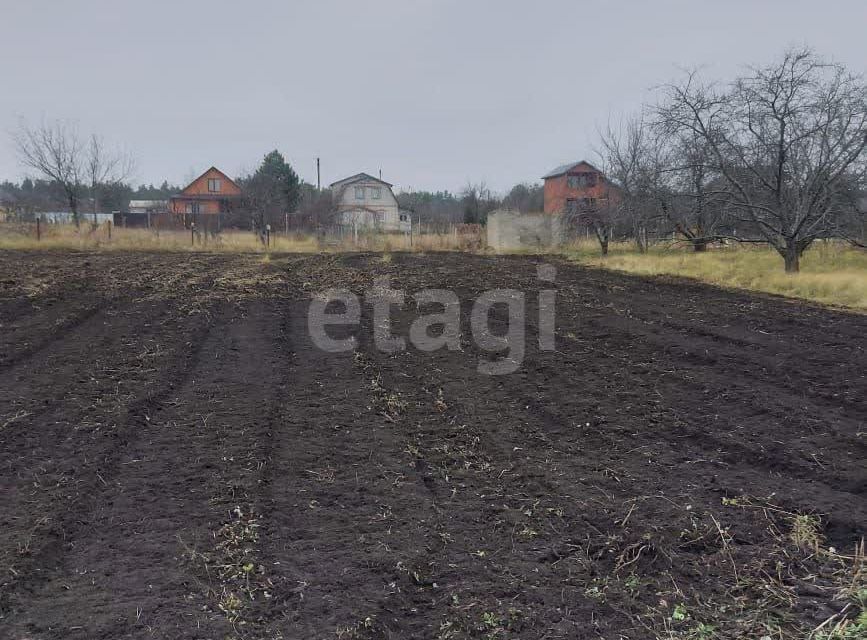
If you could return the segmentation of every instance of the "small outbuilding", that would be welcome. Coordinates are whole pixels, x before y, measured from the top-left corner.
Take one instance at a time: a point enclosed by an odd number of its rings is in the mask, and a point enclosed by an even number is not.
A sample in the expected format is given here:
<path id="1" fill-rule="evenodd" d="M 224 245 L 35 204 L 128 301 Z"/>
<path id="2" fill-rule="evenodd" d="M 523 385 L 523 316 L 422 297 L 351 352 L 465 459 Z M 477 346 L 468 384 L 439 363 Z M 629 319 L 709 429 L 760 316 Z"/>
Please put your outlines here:
<path id="1" fill-rule="evenodd" d="M 128 208 L 128 214 L 149 214 L 164 213 L 168 212 L 168 208 L 169 202 L 166 200 L 130 200 Z"/>

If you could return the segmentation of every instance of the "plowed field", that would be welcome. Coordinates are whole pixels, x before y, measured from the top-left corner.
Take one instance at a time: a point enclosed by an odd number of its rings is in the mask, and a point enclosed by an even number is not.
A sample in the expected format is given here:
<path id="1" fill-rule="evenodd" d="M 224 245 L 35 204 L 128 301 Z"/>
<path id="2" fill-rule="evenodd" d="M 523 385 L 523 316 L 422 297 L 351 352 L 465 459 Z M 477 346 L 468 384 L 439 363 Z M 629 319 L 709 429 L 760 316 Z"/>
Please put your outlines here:
<path id="1" fill-rule="evenodd" d="M 857 590 L 864 587 L 855 551 L 867 528 L 867 317 L 681 282 L 634 278 L 536 257 L 489 257 L 455 254 L 260 256 L 255 255 L 6 253 L 0 254 L 0 638 L 215 638 L 795 638 L 858 614 Z M 335 329 L 358 337 L 355 350 L 329 354 L 313 346 L 307 326 L 309 300 L 331 286 L 362 293 L 382 274 L 407 293 L 407 304 L 392 311 L 393 330 L 400 335 L 421 312 L 410 295 L 428 287 L 455 291 L 463 316 L 460 350 L 382 352 L 375 346 L 371 307 L 362 304 L 360 326 Z M 477 365 L 491 356 L 475 344 L 468 328 L 470 308 L 480 292 L 500 287 L 525 292 L 527 349 L 521 368 L 505 376 L 480 375 Z M 538 290 L 556 288 L 556 350 L 538 349 Z M 554 284 L 538 281 L 536 267 L 545 261 L 558 267 Z"/>

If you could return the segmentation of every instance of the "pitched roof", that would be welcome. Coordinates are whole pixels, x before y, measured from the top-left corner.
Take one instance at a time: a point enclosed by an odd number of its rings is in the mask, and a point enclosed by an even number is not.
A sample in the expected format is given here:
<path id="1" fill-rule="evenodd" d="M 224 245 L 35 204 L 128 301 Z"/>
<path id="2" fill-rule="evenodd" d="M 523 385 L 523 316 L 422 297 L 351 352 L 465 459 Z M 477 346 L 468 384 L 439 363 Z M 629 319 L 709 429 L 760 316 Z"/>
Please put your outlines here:
<path id="1" fill-rule="evenodd" d="M 371 180 L 385 185 L 391 188 L 392 184 L 363 172 L 334 182 L 330 186 L 349 184 L 362 180 Z"/>
<path id="2" fill-rule="evenodd" d="M 584 160 L 564 164 L 559 166 L 552 170 L 542 177 L 542 179 L 554 178 L 563 175 L 567 173 L 576 167 L 583 164 L 600 173 L 602 172 L 590 163 Z"/>
<path id="3" fill-rule="evenodd" d="M 240 188 L 235 181 L 230 178 L 223 172 L 214 166 L 211 166 L 182 189 L 181 194 L 195 184 L 199 180 L 212 171 L 215 171 L 221 175 L 225 180 L 236 188 L 240 190 Z"/>

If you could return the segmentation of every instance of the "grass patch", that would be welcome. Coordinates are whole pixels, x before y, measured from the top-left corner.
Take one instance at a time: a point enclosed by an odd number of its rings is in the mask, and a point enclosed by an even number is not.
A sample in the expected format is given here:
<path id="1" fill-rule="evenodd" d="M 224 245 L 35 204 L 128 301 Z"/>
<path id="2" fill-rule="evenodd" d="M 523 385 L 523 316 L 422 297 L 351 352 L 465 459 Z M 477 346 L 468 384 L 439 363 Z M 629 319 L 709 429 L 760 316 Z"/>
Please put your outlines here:
<path id="1" fill-rule="evenodd" d="M 200 233 L 193 236 L 190 231 L 158 230 L 139 228 L 112 228 L 110 233 L 106 224 L 94 228 L 89 224 L 82 224 L 80 230 L 71 225 L 43 225 L 41 239 L 36 238 L 35 225 L 25 224 L 0 225 L 0 249 L 21 250 L 76 250 L 192 252 L 197 251 L 240 253 L 245 252 L 316 252 L 321 250 L 316 238 L 311 236 L 272 236 L 270 248 L 265 248 L 252 232 L 226 231 L 217 235 Z"/>
<path id="2" fill-rule="evenodd" d="M 216 235 L 200 233 L 193 236 L 189 230 L 165 230 L 113 227 L 110 233 L 107 223 L 95 228 L 85 221 L 78 230 L 72 225 L 43 224 L 40 240 L 36 236 L 36 225 L 29 223 L 0 223 L 0 250 L 70 250 L 218 252 L 236 253 L 247 252 L 274 252 L 307 253 L 361 251 L 389 252 L 396 251 L 479 251 L 482 247 L 481 236 L 449 233 L 427 233 L 414 235 L 411 241 L 405 234 L 367 233 L 340 238 L 330 237 L 325 238 L 310 234 L 272 234 L 269 248 L 265 247 L 251 231 L 226 230 Z"/>
<path id="3" fill-rule="evenodd" d="M 600 257 L 597 246 L 583 241 L 567 250 L 568 257 L 583 264 L 643 275 L 670 275 L 687 277 L 724 287 L 769 293 L 854 309 L 867 310 L 867 252 L 839 243 L 818 243 L 804 254 L 799 274 L 785 274 L 782 258 L 770 248 L 750 246 L 736 246 L 714 249 L 698 254 L 683 248 L 656 248 L 645 254 L 639 254 L 629 245 L 614 245 L 607 257 Z"/>

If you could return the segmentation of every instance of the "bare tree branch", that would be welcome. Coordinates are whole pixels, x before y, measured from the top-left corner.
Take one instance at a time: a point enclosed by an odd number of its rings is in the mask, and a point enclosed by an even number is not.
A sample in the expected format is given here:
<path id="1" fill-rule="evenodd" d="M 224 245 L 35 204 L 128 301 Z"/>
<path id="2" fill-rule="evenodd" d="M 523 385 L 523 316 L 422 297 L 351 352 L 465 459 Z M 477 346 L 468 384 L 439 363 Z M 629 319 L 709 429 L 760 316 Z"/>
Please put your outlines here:
<path id="1" fill-rule="evenodd" d="M 867 167 L 867 91 L 861 78 L 851 75 L 843 66 L 822 61 L 808 48 L 788 51 L 775 65 L 755 69 L 725 88 L 701 82 L 693 71 L 682 82 L 664 87 L 664 101 L 656 110 L 657 121 L 670 132 L 691 134 L 709 150 L 716 169 L 732 190 L 728 204 L 736 216 L 738 212 L 783 256 L 787 271 L 798 271 L 800 255 L 817 239 L 841 234 L 841 224 L 850 209 L 844 198 L 853 183 L 862 183 Z"/>
<path id="2" fill-rule="evenodd" d="M 94 202 L 93 214 L 97 213 L 97 199 L 101 188 L 119 183 L 130 176 L 135 166 L 131 155 L 109 150 L 100 138 L 95 135 L 89 137 L 85 143 L 74 125 L 64 121 L 44 122 L 37 126 L 31 127 L 22 121 L 12 138 L 21 163 L 46 179 L 57 183 L 62 187 L 75 223 L 79 224 L 79 209 L 84 189 L 89 186 Z"/>

